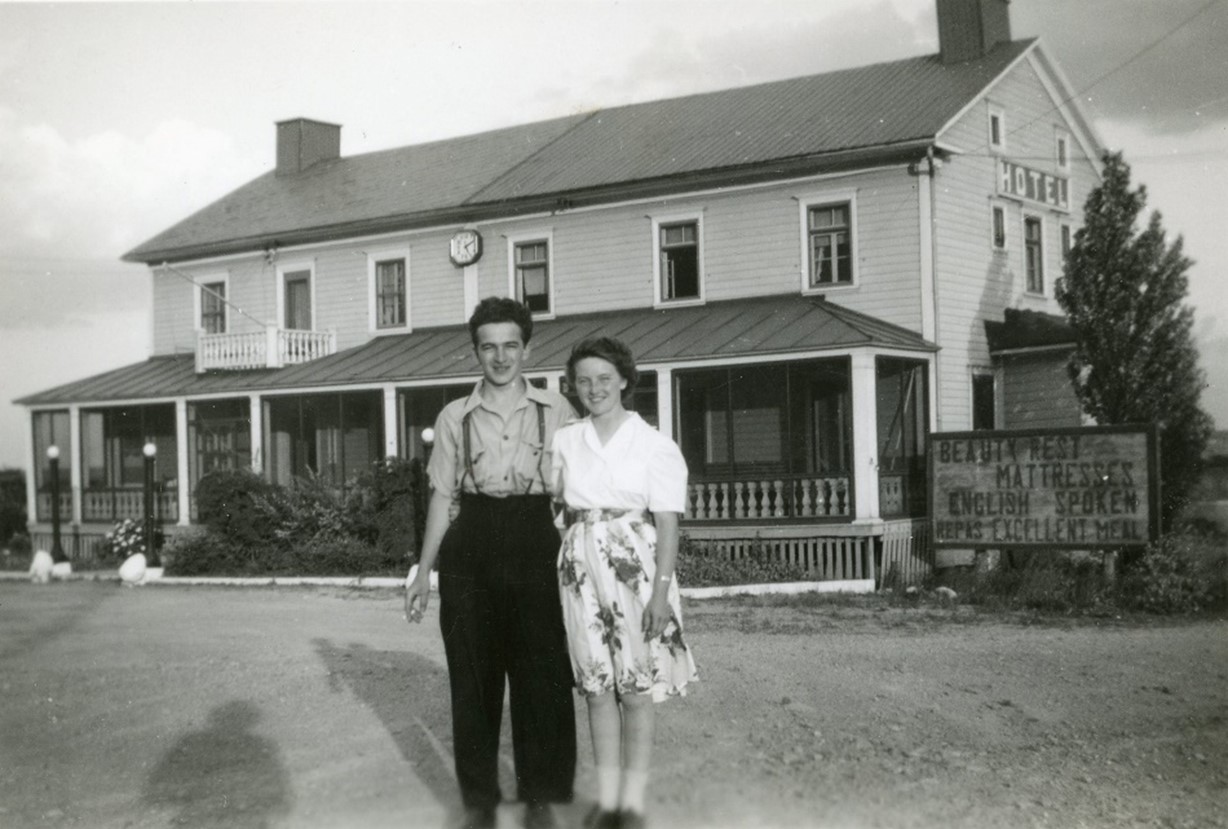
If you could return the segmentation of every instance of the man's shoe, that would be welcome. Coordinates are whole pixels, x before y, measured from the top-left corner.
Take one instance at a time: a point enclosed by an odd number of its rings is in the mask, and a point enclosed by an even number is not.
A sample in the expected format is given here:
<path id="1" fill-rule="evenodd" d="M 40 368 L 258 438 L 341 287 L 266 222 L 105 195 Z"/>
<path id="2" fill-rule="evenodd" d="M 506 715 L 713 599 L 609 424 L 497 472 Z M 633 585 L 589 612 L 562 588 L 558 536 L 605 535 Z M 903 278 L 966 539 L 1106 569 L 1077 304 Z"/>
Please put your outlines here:
<path id="1" fill-rule="evenodd" d="M 595 805 L 586 816 L 582 824 L 583 829 L 621 829 L 621 816 L 618 811 L 602 810 L 599 806 Z"/>
<path id="2" fill-rule="evenodd" d="M 533 801 L 527 804 L 524 819 L 524 829 L 557 829 L 558 825 L 552 809 L 549 803 Z"/>
<path id="3" fill-rule="evenodd" d="M 461 829 L 496 829 L 496 812 L 494 807 L 472 807 L 465 810 L 464 819 L 461 825 Z"/>

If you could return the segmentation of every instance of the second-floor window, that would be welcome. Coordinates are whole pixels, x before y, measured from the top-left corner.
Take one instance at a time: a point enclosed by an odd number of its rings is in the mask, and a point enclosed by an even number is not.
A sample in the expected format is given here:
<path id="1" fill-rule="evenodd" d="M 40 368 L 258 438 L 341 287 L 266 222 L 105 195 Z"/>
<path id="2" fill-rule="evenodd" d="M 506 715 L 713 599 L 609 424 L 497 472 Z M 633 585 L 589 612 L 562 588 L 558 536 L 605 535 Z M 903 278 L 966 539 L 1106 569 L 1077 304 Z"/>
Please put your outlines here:
<path id="1" fill-rule="evenodd" d="M 549 243 L 547 239 L 536 239 L 514 244 L 513 248 L 515 293 L 516 298 L 525 304 L 534 314 L 551 314 L 551 279 L 549 259 Z"/>
<path id="2" fill-rule="evenodd" d="M 972 374 L 972 429 L 977 430 L 993 430 L 996 425 L 996 390 L 994 374 L 990 372 L 976 371 Z"/>
<path id="3" fill-rule="evenodd" d="M 1024 218 L 1024 248 L 1026 283 L 1026 289 L 1028 293 L 1044 294 L 1044 268 L 1042 223 L 1039 217 L 1029 216 Z"/>
<path id="4" fill-rule="evenodd" d="M 1060 170 L 1068 171 L 1070 168 L 1069 139 L 1067 135 L 1059 131 L 1055 137 L 1055 158 L 1057 166 Z"/>
<path id="5" fill-rule="evenodd" d="M 283 327 L 288 330 L 312 330 L 313 326 L 311 281 L 312 273 L 309 268 L 282 271 L 283 286 Z"/>
<path id="6" fill-rule="evenodd" d="M 658 224 L 659 300 L 663 302 L 702 299 L 701 285 L 700 225 L 696 219 Z"/>
<path id="7" fill-rule="evenodd" d="M 375 264 L 375 285 L 376 327 L 381 329 L 405 327 L 407 315 L 407 300 L 405 260 L 401 258 L 379 260 Z"/>
<path id="8" fill-rule="evenodd" d="M 200 314 L 199 327 L 205 334 L 220 334 L 226 332 L 226 307 L 225 303 L 226 285 L 224 281 L 201 283 L 200 298 Z"/>
<path id="9" fill-rule="evenodd" d="M 1006 131 L 1005 112 L 1000 108 L 991 105 L 988 110 L 988 132 L 987 139 L 990 150 L 1001 152 L 1006 151 Z"/>
<path id="10" fill-rule="evenodd" d="M 992 245 L 994 250 L 1004 250 L 1007 245 L 1006 226 L 1007 228 L 1006 207 L 996 204 L 991 206 L 991 221 Z"/>
<path id="11" fill-rule="evenodd" d="M 809 286 L 815 288 L 854 284 L 852 248 L 851 204 L 847 202 L 840 203 L 810 206 L 807 211 L 809 275 Z"/>

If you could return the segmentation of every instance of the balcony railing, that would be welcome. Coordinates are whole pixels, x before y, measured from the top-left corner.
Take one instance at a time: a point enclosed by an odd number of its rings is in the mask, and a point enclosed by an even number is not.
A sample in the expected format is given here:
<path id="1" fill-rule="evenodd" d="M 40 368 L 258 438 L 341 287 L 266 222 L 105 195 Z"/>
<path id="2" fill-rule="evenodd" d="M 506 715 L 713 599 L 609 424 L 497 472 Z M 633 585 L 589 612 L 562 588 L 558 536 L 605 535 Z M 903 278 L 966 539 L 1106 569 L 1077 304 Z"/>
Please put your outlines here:
<path id="1" fill-rule="evenodd" d="M 851 516 L 851 476 L 846 475 L 794 476 L 744 480 L 694 481 L 688 485 L 688 503 L 684 520 L 755 520 L 781 518 L 835 518 Z"/>
<path id="2" fill-rule="evenodd" d="M 212 370 L 236 370 L 274 368 L 308 362 L 334 353 L 336 349 L 335 333 L 285 329 L 271 327 L 259 332 L 212 334 L 198 334 L 196 354 L 196 373 Z"/>
<path id="3" fill-rule="evenodd" d="M 86 522 L 117 521 L 128 518 L 140 521 L 144 516 L 144 493 L 142 488 L 111 488 L 82 490 L 82 520 Z M 177 489 L 160 487 L 154 493 L 154 517 L 160 523 L 178 521 L 178 504 Z"/>

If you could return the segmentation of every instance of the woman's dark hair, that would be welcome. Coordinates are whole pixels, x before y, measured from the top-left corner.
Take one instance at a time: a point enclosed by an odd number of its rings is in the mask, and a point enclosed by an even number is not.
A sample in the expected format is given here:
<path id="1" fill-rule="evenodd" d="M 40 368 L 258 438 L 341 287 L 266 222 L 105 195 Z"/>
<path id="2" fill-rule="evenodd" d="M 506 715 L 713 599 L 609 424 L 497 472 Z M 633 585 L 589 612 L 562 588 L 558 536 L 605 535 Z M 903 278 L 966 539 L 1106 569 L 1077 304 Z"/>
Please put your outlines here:
<path id="1" fill-rule="evenodd" d="M 575 368 L 579 361 L 591 357 L 600 358 L 614 365 L 619 374 L 628 383 L 623 395 L 629 395 L 635 388 L 639 376 L 632 353 L 626 345 L 617 339 L 606 337 L 585 339 L 574 347 L 568 360 L 566 368 L 567 379 L 574 390 L 575 384 Z"/>
<path id="2" fill-rule="evenodd" d="M 469 319 L 468 325 L 473 345 L 476 349 L 478 342 L 478 329 L 483 325 L 494 323 L 513 322 L 519 327 L 523 344 L 528 346 L 532 334 L 533 322 L 530 310 L 523 304 L 513 299 L 505 297 L 487 297 L 478 304 Z"/>

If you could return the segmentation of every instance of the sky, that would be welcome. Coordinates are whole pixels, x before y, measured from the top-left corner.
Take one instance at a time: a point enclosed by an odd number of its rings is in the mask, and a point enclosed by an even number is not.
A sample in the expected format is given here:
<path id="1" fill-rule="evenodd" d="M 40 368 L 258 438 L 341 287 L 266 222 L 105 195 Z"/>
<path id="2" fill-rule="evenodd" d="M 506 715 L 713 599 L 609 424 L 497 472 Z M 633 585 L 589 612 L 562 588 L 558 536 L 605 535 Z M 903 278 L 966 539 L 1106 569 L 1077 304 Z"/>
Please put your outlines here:
<path id="1" fill-rule="evenodd" d="M 28 417 L 11 399 L 145 359 L 151 351 L 151 295 L 147 269 L 119 261 L 123 253 L 274 166 L 274 122 L 300 116 L 342 124 L 341 151 L 346 156 L 616 105 L 764 82 L 938 51 L 934 0 L 608 0 L 436 2 L 237 2 L 35 3 L 0 1 L 0 467 L 25 465 Z M 1228 320 L 1228 0 L 1012 0 L 1010 8 L 1013 37 L 1037 37 L 1055 58 L 1106 146 L 1122 151 L 1171 238 L 1182 236 L 1192 267 L 1188 302 L 1196 311 L 1196 336 L 1209 382 L 1202 404 L 1222 429 L 1228 424 Z"/>

